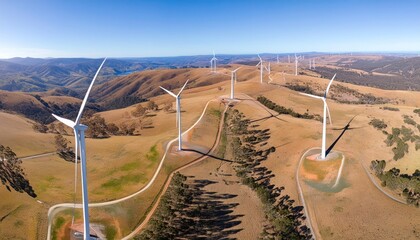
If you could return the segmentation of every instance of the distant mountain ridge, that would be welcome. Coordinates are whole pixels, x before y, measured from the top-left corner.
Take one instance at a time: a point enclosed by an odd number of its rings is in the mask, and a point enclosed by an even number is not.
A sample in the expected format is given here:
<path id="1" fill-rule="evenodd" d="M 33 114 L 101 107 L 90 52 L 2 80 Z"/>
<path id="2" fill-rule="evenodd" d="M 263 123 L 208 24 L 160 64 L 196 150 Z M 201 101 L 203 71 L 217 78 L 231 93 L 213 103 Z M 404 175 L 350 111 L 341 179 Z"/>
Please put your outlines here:
<path id="1" fill-rule="evenodd" d="M 43 92 L 58 87 L 63 87 L 78 91 L 86 88 L 97 69 L 102 59 L 78 58 L 11 58 L 9 59 L 0 59 L 0 90 L 12 91 L 35 92 Z M 108 59 L 97 79 L 98 84 L 106 82 L 115 77 L 131 74 L 131 73 L 145 70 L 163 68 L 169 69 L 207 67 L 212 56 L 208 55 L 199 55 L 197 56 L 160 57 L 140 58 L 126 58 Z M 218 64 L 241 63 L 253 62 L 258 59 L 256 54 L 250 54 L 246 55 L 217 55 L 218 60 Z M 261 54 L 268 59 L 275 60 L 277 55 L 269 54 Z M 282 54 L 283 57 L 288 55 Z"/>

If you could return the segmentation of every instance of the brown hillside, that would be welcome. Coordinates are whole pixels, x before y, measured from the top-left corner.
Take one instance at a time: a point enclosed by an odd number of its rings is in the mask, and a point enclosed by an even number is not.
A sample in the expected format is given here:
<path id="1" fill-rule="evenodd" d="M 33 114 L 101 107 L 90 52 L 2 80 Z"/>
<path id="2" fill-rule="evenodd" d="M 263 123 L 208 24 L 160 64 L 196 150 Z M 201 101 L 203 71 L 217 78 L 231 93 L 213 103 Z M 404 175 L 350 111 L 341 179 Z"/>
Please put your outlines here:
<path id="1" fill-rule="evenodd" d="M 169 69 L 149 70 L 137 73 L 134 73 L 127 76 L 117 78 L 98 86 L 93 90 L 92 97 L 98 100 L 96 101 L 101 104 L 123 97 L 135 97 L 141 99 L 146 99 L 155 96 L 165 93 L 158 87 L 161 86 L 166 88 L 169 90 L 173 90 L 182 87 L 186 80 L 191 80 L 187 87 L 191 88 L 209 85 L 224 81 L 230 80 L 230 71 L 226 70 L 227 69 L 219 70 L 219 74 L 211 74 L 209 69 L 193 69 Z M 238 81 L 249 79 L 256 76 L 255 67 L 243 67 Z M 228 66 L 226 67 L 232 69 L 239 66 L 233 65 L 235 66 Z"/>

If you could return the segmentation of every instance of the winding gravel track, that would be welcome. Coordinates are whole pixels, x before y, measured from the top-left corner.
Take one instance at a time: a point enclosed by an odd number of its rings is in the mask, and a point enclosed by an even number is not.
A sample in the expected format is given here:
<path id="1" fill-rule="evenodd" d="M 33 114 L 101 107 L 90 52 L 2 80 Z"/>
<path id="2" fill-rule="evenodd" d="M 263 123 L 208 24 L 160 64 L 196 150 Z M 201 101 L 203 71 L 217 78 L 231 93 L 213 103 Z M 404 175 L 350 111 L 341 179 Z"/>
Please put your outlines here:
<path id="1" fill-rule="evenodd" d="M 161 198 L 166 191 L 169 186 L 173 176 L 176 172 L 180 171 L 189 167 L 209 157 L 209 156 L 205 155 L 201 157 L 173 171 L 172 172 L 168 178 L 157 200 L 141 224 L 131 233 L 122 239 L 123 240 L 127 240 L 132 238 L 145 227 L 150 220 L 157 208 L 160 202 Z M 228 108 L 227 104 L 224 111 L 223 111 L 218 130 L 216 139 L 213 146 L 210 150 L 208 154 L 209 155 L 214 152 L 214 151 L 217 147 L 220 141 L 221 135 L 221 133 L 223 126 L 225 114 Z"/>
<path id="2" fill-rule="evenodd" d="M 138 191 L 132 194 L 122 198 L 104 202 L 94 203 L 90 203 L 88 207 L 97 207 L 108 206 L 114 204 L 119 203 L 134 197 L 150 188 L 154 182 L 158 175 L 162 167 L 167 154 L 169 150 L 171 145 L 179 139 L 175 138 L 169 142 L 166 147 L 165 152 L 155 173 L 147 185 L 142 188 Z M 66 203 L 57 204 L 49 208 L 48 213 L 48 225 L 47 240 L 51 240 L 51 234 L 52 220 L 55 214 L 60 211 L 66 208 L 82 208 L 82 204 Z M 213 99 L 208 101 L 199 118 L 191 127 L 182 133 L 182 135 L 186 134 L 196 126 L 200 122 L 204 115 L 206 111 L 208 106 L 211 102 L 217 99 Z"/>
<path id="3" fill-rule="evenodd" d="M 382 189 L 373 177 L 373 175 L 369 173 L 368 169 L 366 167 L 363 163 L 361 163 L 367 175 L 371 181 L 379 191 L 380 191 L 388 197 L 393 200 L 399 203 L 407 205 L 408 204 L 404 201 L 393 196 Z"/>

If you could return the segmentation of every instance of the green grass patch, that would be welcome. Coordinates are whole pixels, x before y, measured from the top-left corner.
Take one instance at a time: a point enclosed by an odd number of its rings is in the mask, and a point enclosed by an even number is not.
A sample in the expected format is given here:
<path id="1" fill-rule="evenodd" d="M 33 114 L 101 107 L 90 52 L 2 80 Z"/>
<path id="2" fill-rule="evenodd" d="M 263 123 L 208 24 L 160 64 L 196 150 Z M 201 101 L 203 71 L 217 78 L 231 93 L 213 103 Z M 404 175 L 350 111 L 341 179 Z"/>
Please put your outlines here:
<path id="1" fill-rule="evenodd" d="M 157 161 L 159 156 L 159 151 L 158 153 L 157 148 L 156 144 L 152 146 L 149 151 L 146 155 L 146 157 L 149 161 L 154 162 L 156 162 Z"/>
<path id="2" fill-rule="evenodd" d="M 110 240 L 114 240 L 116 236 L 117 232 L 116 228 L 113 226 L 108 225 L 105 227 L 105 231 L 106 239 Z"/>
<path id="3" fill-rule="evenodd" d="M 128 175 L 122 176 L 118 178 L 113 178 L 102 184 L 101 187 L 112 190 L 117 191 L 121 190 L 123 186 L 130 184 L 132 184 L 139 183 L 139 182 L 143 183 L 147 181 L 147 178 L 143 175 L 145 174 L 130 174 L 132 175 Z"/>
<path id="4" fill-rule="evenodd" d="M 61 228 L 64 224 L 65 223 L 65 219 L 62 217 L 58 217 L 55 222 L 54 226 L 53 227 L 52 239 L 55 240 L 57 240 L 57 230 Z"/>
<path id="5" fill-rule="evenodd" d="M 122 170 L 120 171 L 131 171 L 139 168 L 140 167 L 140 163 L 137 161 L 133 162 L 132 162 L 124 164 L 120 169 Z"/>
<path id="6" fill-rule="evenodd" d="M 221 110 L 215 109 L 210 109 L 209 112 L 209 114 L 218 118 L 221 118 L 221 114 L 222 114 Z"/>

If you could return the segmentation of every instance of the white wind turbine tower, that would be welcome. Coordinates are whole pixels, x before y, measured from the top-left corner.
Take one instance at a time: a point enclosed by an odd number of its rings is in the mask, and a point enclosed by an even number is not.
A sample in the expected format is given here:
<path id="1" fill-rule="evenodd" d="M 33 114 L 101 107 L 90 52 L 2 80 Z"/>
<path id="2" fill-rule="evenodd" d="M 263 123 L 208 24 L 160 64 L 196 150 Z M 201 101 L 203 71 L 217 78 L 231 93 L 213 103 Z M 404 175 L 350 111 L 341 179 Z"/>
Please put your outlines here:
<path id="1" fill-rule="evenodd" d="M 80 151 L 81 165 L 81 173 L 82 195 L 83 212 L 84 222 L 84 240 L 90 239 L 90 229 L 89 218 L 88 199 L 87 179 L 86 162 L 86 157 L 85 138 L 84 133 L 87 128 L 88 127 L 80 123 L 83 111 L 87 102 L 90 92 L 97 77 L 100 71 L 106 60 L 105 58 L 98 69 L 90 85 L 84 98 L 80 109 L 76 119 L 74 122 L 71 120 L 60 117 L 54 114 L 52 114 L 56 119 L 69 127 L 73 129 L 75 137 L 75 167 L 76 179 L 77 177 L 77 169 L 78 151 Z"/>
<path id="2" fill-rule="evenodd" d="M 290 55 L 288 55 L 288 63 L 290 63 Z"/>
<path id="3" fill-rule="evenodd" d="M 189 80 L 187 80 L 177 95 L 176 95 L 168 90 L 160 86 L 160 88 L 172 96 L 175 97 L 176 101 L 176 120 L 178 127 L 178 150 L 181 151 L 182 149 L 182 142 L 181 123 L 181 111 L 180 96 L 187 84 Z"/>
<path id="4" fill-rule="evenodd" d="M 329 83 L 323 97 L 310 94 L 302 93 L 299 94 L 322 100 L 324 105 L 323 106 L 323 124 L 322 141 L 321 156 L 321 160 L 325 160 L 326 156 L 326 115 L 328 111 L 328 115 L 330 122 L 331 125 L 332 123 L 332 122 L 329 109 L 326 101 L 327 95 L 331 85 L 336 76 L 336 74 L 335 74 Z"/>
<path id="5" fill-rule="evenodd" d="M 232 99 L 233 101 L 234 97 L 234 84 L 236 83 L 237 77 L 237 71 L 242 67 L 240 67 L 236 69 L 231 72 L 231 94 L 230 99 Z"/>
<path id="6" fill-rule="evenodd" d="M 309 68 L 311 71 L 312 67 L 312 60 L 310 58 L 309 63 Z"/>
<path id="7" fill-rule="evenodd" d="M 301 57 L 299 56 L 298 58 L 296 54 L 295 53 L 295 76 L 299 75 L 298 74 L 298 61 L 299 61 Z"/>
<path id="8" fill-rule="evenodd" d="M 312 67 L 314 71 L 315 69 L 315 59 L 313 59 Z"/>
<path id="9" fill-rule="evenodd" d="M 277 55 L 277 64 L 281 63 L 279 61 L 279 55 Z"/>
<path id="10" fill-rule="evenodd" d="M 260 66 L 260 81 L 262 84 L 263 80 L 263 70 L 264 66 L 263 65 L 263 61 L 259 54 L 258 55 L 258 56 L 260 60 L 260 62 L 256 65 L 257 67 Z"/>
<path id="11" fill-rule="evenodd" d="M 218 60 L 215 56 L 214 50 L 213 52 L 213 57 L 210 61 L 211 67 L 211 72 L 215 73 L 217 69 L 217 65 L 216 61 Z"/>

